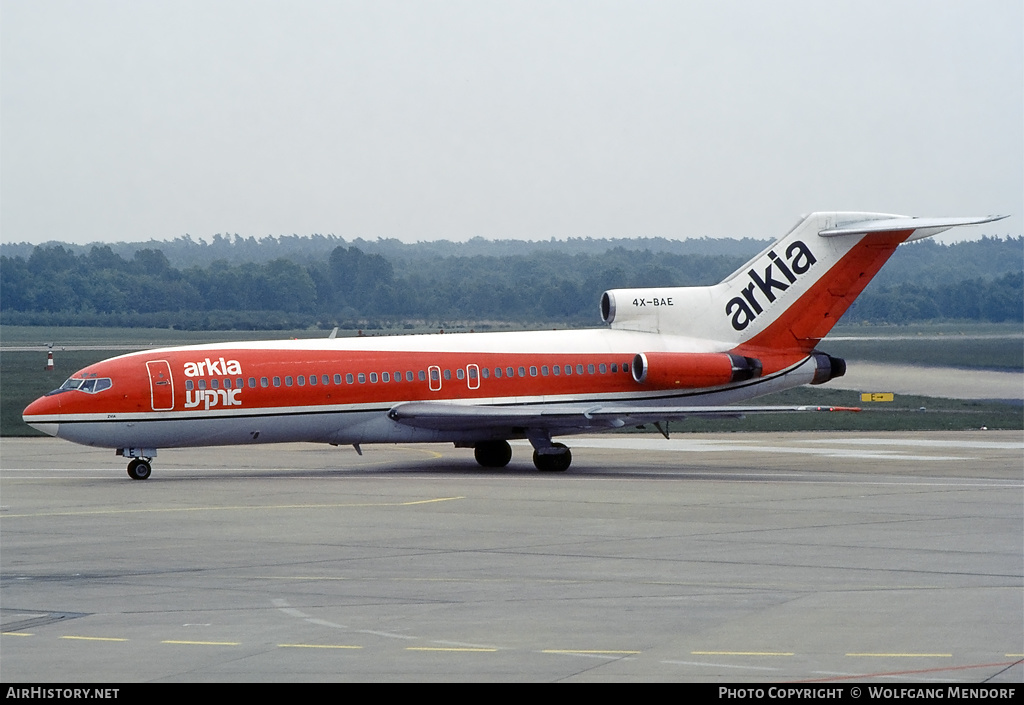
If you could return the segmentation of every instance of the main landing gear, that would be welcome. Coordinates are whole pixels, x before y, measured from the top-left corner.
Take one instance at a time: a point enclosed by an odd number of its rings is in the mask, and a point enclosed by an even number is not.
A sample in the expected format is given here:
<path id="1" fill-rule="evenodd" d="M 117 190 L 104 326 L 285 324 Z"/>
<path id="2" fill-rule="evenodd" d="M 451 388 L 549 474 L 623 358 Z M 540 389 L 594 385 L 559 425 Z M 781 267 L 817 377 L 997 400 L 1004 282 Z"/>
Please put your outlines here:
<path id="1" fill-rule="evenodd" d="M 132 458 L 128 464 L 127 469 L 127 474 L 134 480 L 145 480 L 150 477 L 152 470 L 151 462 L 152 458 L 156 456 L 157 450 L 154 448 L 118 448 L 115 455 Z"/>
<path id="2" fill-rule="evenodd" d="M 482 467 L 489 468 L 499 468 L 504 467 L 510 462 L 512 455 L 512 451 L 510 446 L 507 441 L 491 441 L 478 443 L 474 448 L 474 455 L 476 460 Z"/>
<path id="3" fill-rule="evenodd" d="M 533 455 L 533 462 L 538 470 L 544 472 L 562 472 L 568 469 L 571 463 L 572 458 L 570 449 L 565 445 L 561 443 L 552 443 L 546 450 L 548 452 L 543 452 L 544 448 L 535 449 Z"/>
<path id="4" fill-rule="evenodd" d="M 535 439 L 531 437 L 531 441 L 534 445 L 533 461 L 536 468 L 543 472 L 563 472 L 569 468 L 572 460 L 571 450 L 563 443 L 552 443 L 549 437 L 539 436 Z M 474 447 L 474 454 L 477 461 L 483 468 L 503 468 L 510 462 L 512 455 L 511 447 L 506 440 L 479 442 Z"/>

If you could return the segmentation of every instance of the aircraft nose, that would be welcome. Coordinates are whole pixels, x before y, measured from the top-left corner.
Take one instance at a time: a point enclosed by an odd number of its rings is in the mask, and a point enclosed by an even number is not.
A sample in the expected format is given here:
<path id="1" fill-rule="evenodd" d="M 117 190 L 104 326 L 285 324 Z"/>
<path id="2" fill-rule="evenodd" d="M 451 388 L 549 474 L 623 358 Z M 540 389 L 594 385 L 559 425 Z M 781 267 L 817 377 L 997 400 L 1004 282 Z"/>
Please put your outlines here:
<path id="1" fill-rule="evenodd" d="M 59 431 L 60 405 L 59 395 L 39 397 L 26 407 L 22 416 L 24 422 L 31 427 L 51 436 L 57 436 Z"/>

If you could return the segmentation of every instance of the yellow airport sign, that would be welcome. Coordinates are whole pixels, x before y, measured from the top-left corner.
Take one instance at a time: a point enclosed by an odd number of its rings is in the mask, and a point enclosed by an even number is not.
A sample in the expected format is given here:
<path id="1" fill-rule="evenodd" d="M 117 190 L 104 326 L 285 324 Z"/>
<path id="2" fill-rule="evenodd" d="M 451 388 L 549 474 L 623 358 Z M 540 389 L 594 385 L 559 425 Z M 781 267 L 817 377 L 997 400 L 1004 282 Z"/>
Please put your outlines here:
<path id="1" fill-rule="evenodd" d="M 894 401 L 894 393 L 861 393 L 861 402 L 890 402 Z"/>

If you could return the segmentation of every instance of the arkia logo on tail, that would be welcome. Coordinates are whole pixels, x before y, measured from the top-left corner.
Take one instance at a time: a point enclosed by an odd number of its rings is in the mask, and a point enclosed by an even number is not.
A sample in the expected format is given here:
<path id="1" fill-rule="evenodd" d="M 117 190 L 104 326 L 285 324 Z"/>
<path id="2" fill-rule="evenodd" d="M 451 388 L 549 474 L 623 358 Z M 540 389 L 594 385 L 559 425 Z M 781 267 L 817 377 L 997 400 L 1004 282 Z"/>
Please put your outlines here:
<path id="1" fill-rule="evenodd" d="M 796 283 L 798 277 L 806 273 L 817 261 L 806 244 L 798 240 L 790 244 L 785 251 L 786 261 L 779 257 L 774 250 L 770 250 L 767 255 L 771 261 L 764 269 L 762 276 L 753 268 L 747 271 L 750 283 L 741 290 L 742 296 L 733 297 L 726 305 L 725 313 L 732 318 L 732 327 L 738 331 L 744 330 L 767 306 L 776 300 L 775 290 L 784 291 L 791 285 Z M 776 267 L 785 281 L 775 278 L 772 268 Z M 758 297 L 758 291 L 763 297 L 763 303 Z"/>

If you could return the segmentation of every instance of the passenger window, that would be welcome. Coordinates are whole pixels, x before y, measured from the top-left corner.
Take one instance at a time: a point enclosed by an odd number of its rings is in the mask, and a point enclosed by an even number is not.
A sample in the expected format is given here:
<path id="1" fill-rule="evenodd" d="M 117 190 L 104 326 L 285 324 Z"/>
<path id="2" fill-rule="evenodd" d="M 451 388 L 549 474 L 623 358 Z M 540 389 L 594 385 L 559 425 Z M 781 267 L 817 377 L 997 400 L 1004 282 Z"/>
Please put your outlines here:
<path id="1" fill-rule="evenodd" d="M 595 366 L 592 364 L 588 364 L 587 368 L 588 374 L 594 375 L 595 371 Z"/>
<path id="2" fill-rule="evenodd" d="M 317 385 L 318 381 L 318 380 L 316 375 L 310 375 L 309 379 L 309 383 L 312 387 L 312 385 Z"/>
<path id="3" fill-rule="evenodd" d="M 243 378 L 237 378 L 236 381 L 236 388 L 241 389 L 244 387 L 244 382 Z"/>
<path id="4" fill-rule="evenodd" d="M 617 363 L 612 363 L 611 368 L 611 372 L 613 373 L 617 373 L 618 371 L 618 367 Z"/>
<path id="5" fill-rule="evenodd" d="M 353 384 L 354 382 L 354 378 L 352 373 L 347 373 L 346 376 L 346 383 L 349 384 Z"/>
<path id="6" fill-rule="evenodd" d="M 326 386 L 330 384 L 330 375 L 324 374 L 321 378 L 322 384 Z M 335 375 L 335 384 L 341 384 L 341 379 L 340 375 Z"/>
<path id="7" fill-rule="evenodd" d="M 490 369 L 485 367 L 481 369 L 482 378 L 483 377 L 484 379 L 488 379 L 490 375 Z"/>
<path id="8" fill-rule="evenodd" d="M 576 366 L 576 373 L 580 375 L 584 374 L 584 367 L 581 363 Z"/>
<path id="9" fill-rule="evenodd" d="M 198 380 L 198 387 L 201 391 L 206 389 L 206 381 L 202 379 Z"/>
<path id="10" fill-rule="evenodd" d="M 218 380 L 216 379 L 211 379 L 210 382 L 210 388 L 213 389 L 218 389 Z"/>
<path id="11" fill-rule="evenodd" d="M 525 368 L 521 366 L 518 369 L 518 376 L 521 377 L 525 377 L 526 375 Z"/>
<path id="12" fill-rule="evenodd" d="M 281 385 L 281 381 L 279 376 L 275 376 L 274 378 L 273 376 L 273 383 L 274 387 L 280 387 Z"/>
<path id="13" fill-rule="evenodd" d="M 285 385 L 289 387 L 293 386 L 293 378 L 290 376 L 286 376 L 285 379 Z"/>
<path id="14" fill-rule="evenodd" d="M 381 375 L 381 381 L 385 383 L 391 382 L 390 381 L 390 374 L 387 372 L 383 372 Z"/>
<path id="15" fill-rule="evenodd" d="M 297 378 L 297 382 L 299 386 L 305 386 L 305 376 L 300 374 Z"/>
<path id="16" fill-rule="evenodd" d="M 260 381 L 261 387 L 265 388 L 269 386 L 269 381 L 267 377 L 261 377 Z"/>
<path id="17" fill-rule="evenodd" d="M 227 389 L 231 389 L 232 387 L 231 379 L 229 378 L 228 378 L 224 380 L 224 388 Z"/>
<path id="18" fill-rule="evenodd" d="M 506 370 L 506 376 L 510 378 L 515 376 L 514 369 L 513 367 L 507 367 Z"/>
<path id="19" fill-rule="evenodd" d="M 548 376 L 549 372 L 548 366 L 544 365 L 545 366 L 541 366 L 541 372 L 542 376 Z"/>
<path id="20" fill-rule="evenodd" d="M 194 384 L 192 380 L 186 380 L 185 385 L 185 390 L 190 391 L 194 389 Z"/>
<path id="21" fill-rule="evenodd" d="M 462 368 L 458 368 L 456 371 L 456 375 L 459 380 L 460 380 L 464 379 L 465 375 L 465 374 Z"/>
<path id="22" fill-rule="evenodd" d="M 572 366 L 570 365 L 565 365 L 565 373 L 567 376 L 572 374 Z"/>
<path id="23" fill-rule="evenodd" d="M 495 378 L 501 378 L 502 376 L 502 370 L 500 367 L 496 367 L 494 371 L 494 374 Z"/>
<path id="24" fill-rule="evenodd" d="M 256 381 L 254 377 L 250 377 L 249 379 L 248 377 L 248 387 L 251 388 L 255 388 L 256 386 Z"/>
<path id="25" fill-rule="evenodd" d="M 418 373 L 418 377 L 419 381 L 425 381 L 426 379 L 426 374 L 424 370 L 419 370 Z"/>
<path id="26" fill-rule="evenodd" d="M 555 376 L 560 376 L 560 366 L 558 365 L 554 365 L 552 369 Z"/>
<path id="27" fill-rule="evenodd" d="M 414 375 L 413 371 L 410 370 L 406 372 L 406 382 L 410 382 L 414 381 Z"/>
<path id="28" fill-rule="evenodd" d="M 451 372 L 449 369 L 445 369 L 444 372 L 444 379 L 446 380 L 450 380 L 451 378 Z"/>
<path id="29" fill-rule="evenodd" d="M 600 363 L 599 368 L 600 373 L 602 374 L 606 374 L 607 372 L 607 365 L 604 363 Z"/>
<path id="30" fill-rule="evenodd" d="M 366 381 L 366 377 L 365 373 L 359 373 L 358 376 L 358 380 L 360 384 L 364 384 Z"/>
<path id="31" fill-rule="evenodd" d="M 534 376 L 533 377 L 537 376 L 537 367 L 535 366 L 531 366 L 530 369 L 530 376 Z"/>

